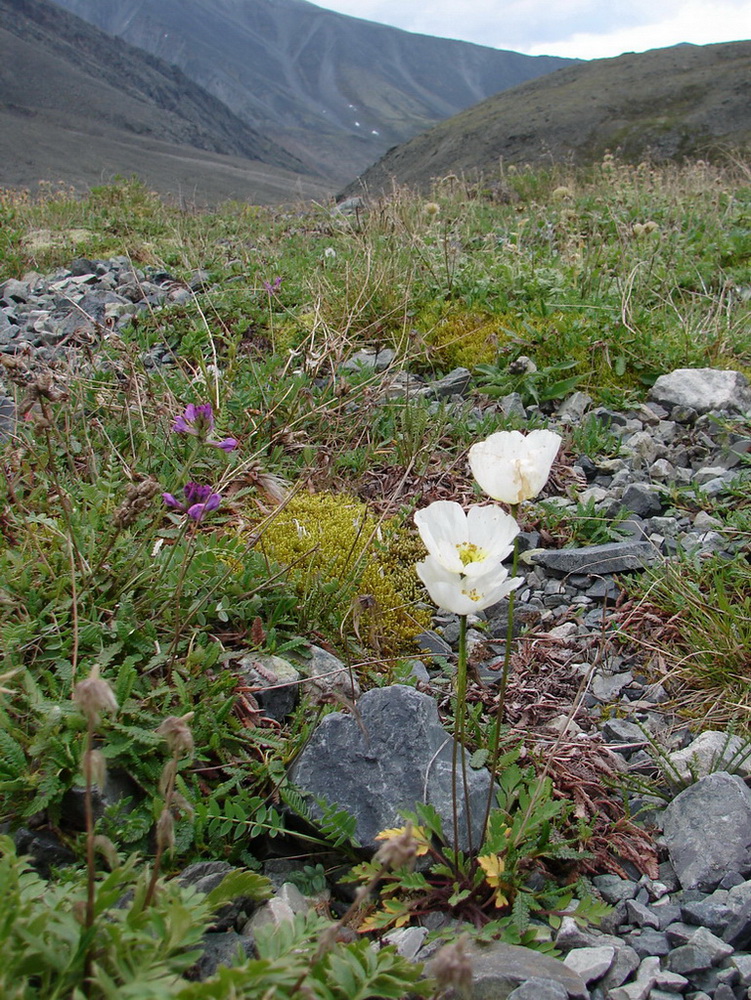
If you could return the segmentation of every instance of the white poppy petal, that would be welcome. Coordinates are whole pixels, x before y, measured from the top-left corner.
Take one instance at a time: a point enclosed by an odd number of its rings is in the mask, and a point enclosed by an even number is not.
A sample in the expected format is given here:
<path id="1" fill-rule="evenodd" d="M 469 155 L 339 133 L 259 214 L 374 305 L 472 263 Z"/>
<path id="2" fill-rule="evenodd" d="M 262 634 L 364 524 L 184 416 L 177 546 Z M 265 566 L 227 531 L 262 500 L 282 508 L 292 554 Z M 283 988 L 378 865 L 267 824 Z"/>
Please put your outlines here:
<path id="1" fill-rule="evenodd" d="M 517 431 L 498 432 L 471 447 L 469 453 L 469 463 L 474 477 L 482 489 L 493 498 L 509 504 L 517 504 L 523 500 L 532 498 L 538 494 L 546 482 L 561 442 L 561 437 L 549 430 L 534 430 L 525 436 Z"/>
<path id="2" fill-rule="evenodd" d="M 439 560 L 447 569 L 457 572 L 462 570 L 462 562 L 456 546 L 467 540 L 467 530 L 466 515 L 458 503 L 451 501 L 437 501 L 415 513 L 414 520 L 424 544 L 430 555 Z"/>

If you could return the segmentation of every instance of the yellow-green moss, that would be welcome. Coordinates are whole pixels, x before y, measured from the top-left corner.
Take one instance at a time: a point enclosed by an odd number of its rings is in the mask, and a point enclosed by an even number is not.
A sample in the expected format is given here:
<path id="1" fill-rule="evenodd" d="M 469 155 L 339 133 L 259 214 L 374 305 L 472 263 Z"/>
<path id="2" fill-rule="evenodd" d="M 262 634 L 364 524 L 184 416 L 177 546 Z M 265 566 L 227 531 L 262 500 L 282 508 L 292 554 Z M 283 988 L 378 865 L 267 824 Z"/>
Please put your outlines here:
<path id="1" fill-rule="evenodd" d="M 424 331 L 425 341 L 433 350 L 439 362 L 449 367 L 463 366 L 471 369 L 478 364 L 491 364 L 495 361 L 500 346 L 512 338 L 512 330 L 504 317 L 481 314 L 454 308 L 440 312 L 427 310 L 419 318 L 419 328 Z"/>
<path id="2" fill-rule="evenodd" d="M 390 523 L 379 523 L 362 502 L 342 494 L 304 494 L 296 495 L 273 519 L 264 532 L 261 543 L 268 556 L 278 563 L 289 567 L 289 576 L 297 588 L 303 603 L 311 605 L 310 611 L 324 609 L 343 625 L 345 633 L 355 634 L 378 654 L 393 656 L 410 652 L 413 638 L 430 624 L 429 612 L 415 606 L 420 592 L 413 562 L 424 556 L 424 551 L 414 547 L 406 530 Z"/>

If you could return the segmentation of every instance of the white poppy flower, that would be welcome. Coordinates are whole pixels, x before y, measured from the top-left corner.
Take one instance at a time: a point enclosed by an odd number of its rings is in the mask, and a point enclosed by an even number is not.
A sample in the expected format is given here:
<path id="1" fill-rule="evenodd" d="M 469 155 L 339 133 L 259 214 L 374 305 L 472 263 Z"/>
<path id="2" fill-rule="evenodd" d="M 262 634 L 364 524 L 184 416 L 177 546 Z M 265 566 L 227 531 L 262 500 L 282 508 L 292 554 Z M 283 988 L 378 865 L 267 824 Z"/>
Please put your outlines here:
<path id="1" fill-rule="evenodd" d="M 414 514 L 414 520 L 429 554 L 434 558 L 448 571 L 471 577 L 482 575 L 495 568 L 511 553 L 519 527 L 514 518 L 496 506 L 488 505 L 473 505 L 466 513 L 458 503 L 451 501 L 437 501 Z"/>
<path id="2" fill-rule="evenodd" d="M 470 447 L 469 462 L 474 477 L 484 492 L 494 499 L 513 505 L 536 496 L 545 485 L 562 440 L 560 436 L 548 430 L 534 430 L 525 435 L 517 431 L 498 432 Z"/>
<path id="3" fill-rule="evenodd" d="M 426 559 L 416 565 L 417 574 L 425 586 L 431 598 L 436 605 L 450 612 L 460 615 L 475 613 L 501 601 L 522 584 L 523 578 L 509 578 L 508 572 L 499 563 L 491 570 L 481 575 L 472 576 L 451 572 L 435 556 L 429 555 Z"/>

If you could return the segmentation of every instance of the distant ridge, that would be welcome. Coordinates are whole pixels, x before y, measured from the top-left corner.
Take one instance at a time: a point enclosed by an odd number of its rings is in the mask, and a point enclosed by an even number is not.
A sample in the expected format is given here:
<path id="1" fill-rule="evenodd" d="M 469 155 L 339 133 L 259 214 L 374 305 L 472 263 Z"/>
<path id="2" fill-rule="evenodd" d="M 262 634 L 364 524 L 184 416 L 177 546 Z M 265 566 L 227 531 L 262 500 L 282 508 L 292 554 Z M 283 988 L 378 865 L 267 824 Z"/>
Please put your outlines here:
<path id="1" fill-rule="evenodd" d="M 327 188 L 320 178 L 315 180 L 295 157 L 250 127 L 175 67 L 113 38 L 46 0 L 0 0 L 0 186 L 35 186 L 38 180 L 61 180 L 80 189 L 123 175 L 136 173 L 159 191 L 207 200 L 247 196 L 265 202 L 320 194 Z"/>
<path id="2" fill-rule="evenodd" d="M 452 173 L 472 177 L 497 178 L 500 164 L 588 163 L 601 157 L 609 149 L 634 162 L 648 156 L 657 161 L 697 157 L 711 158 L 729 150 L 748 148 L 751 144 L 751 41 L 699 46 L 683 45 L 578 64 L 503 92 L 442 123 L 390 151 L 344 191 L 345 195 L 365 189 L 374 195 L 390 189 L 394 182 L 426 190 L 432 179 Z"/>
<path id="3" fill-rule="evenodd" d="M 533 57 L 469 43 L 421 35 L 328 11 L 302 0 L 57 0 L 62 6 L 108 31 L 181 67 L 184 72 L 263 134 L 268 135 L 310 166 L 341 184 L 377 160 L 387 149 L 499 91 L 573 62 L 555 57 Z"/>

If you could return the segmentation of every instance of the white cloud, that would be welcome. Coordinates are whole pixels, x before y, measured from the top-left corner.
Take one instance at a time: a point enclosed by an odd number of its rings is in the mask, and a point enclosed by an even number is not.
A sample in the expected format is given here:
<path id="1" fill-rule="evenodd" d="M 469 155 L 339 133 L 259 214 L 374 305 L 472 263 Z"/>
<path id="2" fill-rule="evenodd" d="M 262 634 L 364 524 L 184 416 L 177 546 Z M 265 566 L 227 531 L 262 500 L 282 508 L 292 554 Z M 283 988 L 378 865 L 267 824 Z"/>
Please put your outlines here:
<path id="1" fill-rule="evenodd" d="M 599 58 L 686 42 L 698 44 L 751 38 L 751 0 L 631 0 L 624 2 L 609 0 L 558 0 L 552 5 L 549 0 L 475 0 L 460 4 L 452 0 L 330 0 L 319 0 L 320 5 L 345 13 L 426 34 L 455 38 L 531 54 L 548 54 L 584 58 Z"/>

